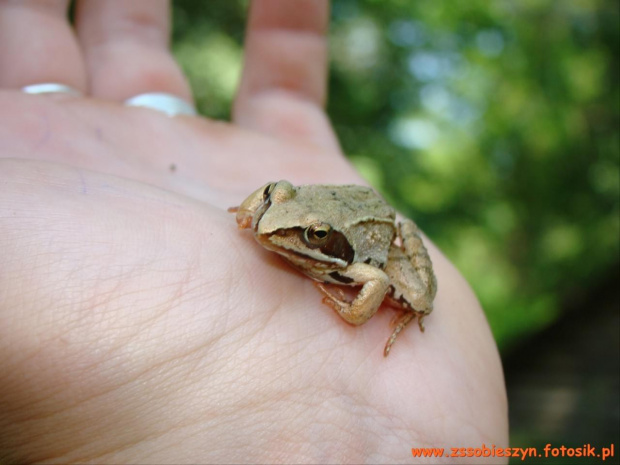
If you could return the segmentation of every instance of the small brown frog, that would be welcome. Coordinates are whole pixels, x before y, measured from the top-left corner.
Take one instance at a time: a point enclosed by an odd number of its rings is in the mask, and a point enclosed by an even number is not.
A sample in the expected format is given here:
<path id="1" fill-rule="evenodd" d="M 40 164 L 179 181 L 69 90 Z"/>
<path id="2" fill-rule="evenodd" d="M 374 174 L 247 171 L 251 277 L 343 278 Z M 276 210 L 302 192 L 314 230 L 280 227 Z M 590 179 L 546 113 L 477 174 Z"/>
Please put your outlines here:
<path id="1" fill-rule="evenodd" d="M 323 300 L 348 322 L 354 325 L 362 325 L 374 315 L 384 300 L 404 311 L 395 324 L 395 328 L 384 349 L 384 356 L 388 355 L 397 336 L 408 323 L 417 316 L 420 330 L 424 332 L 423 319 L 432 311 L 437 285 L 430 258 L 414 222 L 405 220 L 396 225 L 394 209 L 370 188 L 354 185 L 311 185 L 295 187 L 286 180 L 270 182 L 253 193 L 238 207 L 228 209 L 234 213 L 240 229 L 252 228 L 256 240 L 264 247 L 279 254 L 293 266 L 318 282 L 317 286 L 325 296 Z M 362 287 L 354 300 L 348 301 L 341 290 L 331 291 L 323 283 Z"/>

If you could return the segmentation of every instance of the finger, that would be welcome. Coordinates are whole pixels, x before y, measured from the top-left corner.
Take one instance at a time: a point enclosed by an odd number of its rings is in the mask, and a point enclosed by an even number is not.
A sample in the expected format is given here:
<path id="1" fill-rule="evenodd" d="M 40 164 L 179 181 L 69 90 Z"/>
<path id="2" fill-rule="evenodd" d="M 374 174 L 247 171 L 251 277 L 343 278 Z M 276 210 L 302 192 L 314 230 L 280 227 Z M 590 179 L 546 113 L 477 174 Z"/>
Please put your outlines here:
<path id="1" fill-rule="evenodd" d="M 141 93 L 150 92 L 163 92 L 172 94 L 191 102 L 191 92 L 183 74 L 168 50 L 169 34 L 169 5 L 167 0 L 136 0 L 119 2 L 114 0 L 88 0 L 77 3 L 76 22 L 77 33 L 83 48 L 89 76 L 91 94 L 97 97 L 121 101 Z"/>
<path id="2" fill-rule="evenodd" d="M 44 83 L 55 83 L 67 85 L 84 92 L 86 84 L 85 70 L 80 49 L 67 19 L 68 0 L 0 0 L 0 87 L 9 88 L 21 88 L 28 85 Z"/>
<path id="3" fill-rule="evenodd" d="M 327 55 L 326 31 L 328 22 L 329 0 L 255 0 L 251 4 L 247 33 L 244 69 L 235 104 L 233 119 L 240 125 L 282 137 L 292 137 L 298 140 L 304 140 L 337 149 L 337 143 L 323 109 L 326 93 Z"/>

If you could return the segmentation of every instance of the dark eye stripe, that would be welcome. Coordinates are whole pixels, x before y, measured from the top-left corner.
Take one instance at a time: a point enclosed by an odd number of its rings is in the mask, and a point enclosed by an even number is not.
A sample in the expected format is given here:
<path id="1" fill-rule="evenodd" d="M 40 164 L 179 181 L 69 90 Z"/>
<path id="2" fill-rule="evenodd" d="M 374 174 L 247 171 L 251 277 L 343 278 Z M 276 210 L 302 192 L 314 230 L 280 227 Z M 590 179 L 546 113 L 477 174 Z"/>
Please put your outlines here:
<path id="1" fill-rule="evenodd" d="M 324 243 L 319 245 L 313 246 L 304 240 L 304 235 L 305 229 L 299 228 L 277 230 L 274 234 L 285 236 L 285 235 L 293 233 L 299 236 L 309 248 L 317 248 L 325 255 L 342 260 L 349 264 L 353 263 L 355 256 L 354 249 L 342 233 L 332 230 L 329 239 Z"/>
<path id="2" fill-rule="evenodd" d="M 325 244 L 320 247 L 321 252 L 326 255 L 344 260 L 349 264 L 353 262 L 355 254 L 353 248 L 343 234 L 334 230 Z"/>

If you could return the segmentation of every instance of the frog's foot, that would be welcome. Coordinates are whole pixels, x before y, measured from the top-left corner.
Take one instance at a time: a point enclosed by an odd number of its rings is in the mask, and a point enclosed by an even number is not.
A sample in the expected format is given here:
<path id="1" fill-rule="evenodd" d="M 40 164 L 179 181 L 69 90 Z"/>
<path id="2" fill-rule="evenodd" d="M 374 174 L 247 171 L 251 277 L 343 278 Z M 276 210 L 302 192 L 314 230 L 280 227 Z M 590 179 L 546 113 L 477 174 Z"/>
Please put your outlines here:
<path id="1" fill-rule="evenodd" d="M 400 325 L 401 320 L 403 317 L 403 313 L 401 312 L 394 315 L 389 324 L 390 328 L 395 328 L 399 323 Z M 428 315 L 422 314 L 418 316 L 418 325 L 421 332 L 425 332 L 424 318 Z"/>
<path id="2" fill-rule="evenodd" d="M 340 310 L 350 307 L 351 301 L 347 300 L 344 292 L 339 288 L 332 288 L 333 290 L 327 288 L 324 283 L 314 282 L 315 286 L 323 293 L 325 297 L 321 301 L 332 308 L 337 312 L 340 312 Z"/>
<path id="3" fill-rule="evenodd" d="M 360 325 L 364 323 L 374 314 L 376 310 L 369 312 L 365 306 L 360 304 L 359 300 L 352 301 L 348 299 L 343 291 L 339 288 L 335 288 L 333 291 L 328 289 L 324 284 L 316 283 L 317 288 L 326 296 L 322 300 L 322 302 L 331 308 L 342 318 L 350 324 L 355 325 Z"/>
<path id="4" fill-rule="evenodd" d="M 401 315 L 396 322 L 396 326 L 393 331 L 385 346 L 384 352 L 384 356 L 387 357 L 391 349 L 391 347 L 394 343 L 398 335 L 416 315 L 414 312 L 406 312 Z M 423 326 L 421 326 L 422 331 L 423 330 Z"/>

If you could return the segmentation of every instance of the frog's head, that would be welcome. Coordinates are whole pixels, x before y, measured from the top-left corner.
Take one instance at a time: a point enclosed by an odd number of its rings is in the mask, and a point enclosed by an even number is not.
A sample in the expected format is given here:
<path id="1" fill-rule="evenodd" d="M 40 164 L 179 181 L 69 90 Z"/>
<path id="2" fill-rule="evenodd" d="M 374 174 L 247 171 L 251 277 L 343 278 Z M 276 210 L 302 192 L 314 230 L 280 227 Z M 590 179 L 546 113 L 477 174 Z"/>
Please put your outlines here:
<path id="1" fill-rule="evenodd" d="M 258 189 L 245 199 L 239 207 L 232 207 L 227 211 L 236 213 L 236 219 L 239 229 L 244 229 L 252 227 L 256 231 L 260 220 L 265 213 L 273 203 L 282 203 L 287 201 L 294 197 L 295 193 L 295 189 L 292 184 L 285 180 L 277 182 L 269 182 Z"/>
<path id="2" fill-rule="evenodd" d="M 306 269 L 311 263 L 314 268 L 319 262 L 329 266 L 343 267 L 352 261 L 354 256 L 352 248 L 342 233 L 334 230 L 330 224 L 321 220 L 322 201 L 318 199 L 318 212 L 316 207 L 317 201 L 315 196 L 299 198 L 300 190 L 286 180 L 266 184 L 251 194 L 235 211 L 239 229 L 251 228 L 257 241 L 266 248 L 283 256 L 296 266 Z"/>

